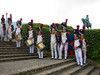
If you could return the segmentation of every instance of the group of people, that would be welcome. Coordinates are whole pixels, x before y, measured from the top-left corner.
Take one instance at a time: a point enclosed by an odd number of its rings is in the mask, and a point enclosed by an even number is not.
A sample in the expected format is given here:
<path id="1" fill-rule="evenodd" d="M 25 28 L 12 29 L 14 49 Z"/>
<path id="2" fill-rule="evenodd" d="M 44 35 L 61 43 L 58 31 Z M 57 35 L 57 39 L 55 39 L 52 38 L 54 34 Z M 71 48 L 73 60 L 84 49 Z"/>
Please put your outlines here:
<path id="1" fill-rule="evenodd" d="M 1 40 L 10 41 L 12 40 L 10 39 L 14 38 L 12 36 L 15 31 L 14 26 L 12 20 L 12 15 L 11 13 L 9 17 L 8 18 L 8 13 L 6 13 L 6 19 L 4 15 L 2 15 L 1 20 L 1 27 L 0 25 L 1 29 L 0 27 L 1 31 L 0 30 L 1 34 L 1 36 L 0 34 Z M 18 24 L 21 25 L 21 23 L 20 23 L 22 19 L 21 19 L 16 22 L 17 26 Z"/>
<path id="2" fill-rule="evenodd" d="M 35 45 L 34 42 L 35 44 L 34 37 L 34 31 L 31 25 L 29 25 L 28 30 L 28 38 L 27 36 L 26 44 L 29 48 L 29 52 L 30 54 L 34 54 Z M 19 48 L 21 47 L 21 39 L 22 41 L 21 32 L 21 26 L 18 25 L 15 31 L 16 32 L 15 35 L 16 43 L 16 47 Z M 41 30 L 38 30 L 37 36 L 37 40 L 36 45 L 37 45 L 42 42 L 43 44 L 43 35 Z M 38 47 L 37 46 L 37 51 L 39 58 L 43 58 L 43 49 L 42 49 Z"/>
<path id="3" fill-rule="evenodd" d="M 1 40 L 5 40 L 6 36 L 7 37 L 10 39 L 11 39 L 10 35 L 13 34 L 10 32 L 13 32 L 13 27 L 11 23 L 12 23 L 12 15 L 10 13 L 10 16 L 6 21 L 3 14 L 1 20 L 2 29 L 1 27 L 2 31 L 1 29 L 1 33 L 2 37 L 1 35 Z"/>
<path id="4" fill-rule="evenodd" d="M 86 61 L 86 55 L 87 47 L 85 39 L 84 34 L 85 29 L 83 25 L 83 29 L 80 30 L 78 25 L 77 27 L 78 28 L 74 30 L 74 33 L 70 33 L 66 28 L 66 26 L 62 26 L 62 31 L 58 31 L 53 27 L 51 27 L 51 38 L 50 42 L 51 48 L 51 58 L 56 59 L 62 59 L 64 56 L 64 59 L 67 59 L 69 54 L 71 57 L 74 53 L 75 54 L 76 60 L 78 65 L 83 66 L 84 63 L 85 65 Z"/>
<path id="5" fill-rule="evenodd" d="M 14 28 L 14 26 L 12 24 L 12 15 L 11 13 L 9 18 L 7 18 L 8 13 L 6 14 L 6 20 L 4 15 L 2 15 L 1 20 L 1 32 L 2 30 L 1 34 L 0 39 L 1 37 L 1 41 L 12 41 L 12 39 L 15 39 L 16 43 L 16 48 L 20 48 L 21 47 L 22 39 L 23 39 L 21 34 L 22 28 L 22 18 L 19 18 L 21 19 L 17 21 L 16 24 L 16 28 Z M 33 54 L 34 52 L 34 45 L 35 47 L 34 42 L 34 35 L 33 37 L 34 33 L 33 28 L 32 29 L 33 21 L 32 19 L 31 22 L 27 23 L 29 24 L 28 31 L 28 35 L 27 40 L 29 40 L 29 42 L 25 42 L 30 45 L 28 45 L 29 49 L 29 53 Z M 42 32 L 40 29 L 37 34 L 37 44 L 42 42 L 43 44 L 43 39 Z M 38 52 L 37 50 L 39 58 L 43 58 L 43 50 L 39 50 L 41 49 L 37 47 Z"/>
<path id="6" fill-rule="evenodd" d="M 78 28 L 74 30 L 74 33 L 72 33 L 67 30 L 67 26 L 66 26 L 68 19 L 65 20 L 67 21 L 61 24 L 62 26 L 62 28 L 60 32 L 59 30 L 58 32 L 57 27 L 51 25 L 50 30 L 50 36 L 51 34 L 50 39 L 51 54 L 51 58 L 54 59 L 63 59 L 64 56 L 64 59 L 67 59 L 69 54 L 71 56 L 75 55 L 77 63 L 77 64 L 81 66 L 86 63 L 86 55 L 87 47 L 84 35 L 85 28 L 84 26 L 82 30 L 79 30 L 79 26 L 76 27 Z M 10 40 L 12 39 L 12 35 L 13 31 L 15 33 L 16 47 L 19 48 L 21 47 L 21 41 L 22 39 L 21 34 L 22 24 L 21 26 L 22 22 L 22 18 L 16 22 L 16 26 L 15 31 L 13 26 L 12 23 L 12 16 L 10 13 L 10 16 L 7 21 L 7 23 L 5 21 L 4 15 L 3 14 L 1 20 L 3 35 L 8 37 L 9 41 Z M 28 45 L 29 49 L 29 53 L 33 54 L 34 52 L 34 46 L 35 48 L 34 39 L 34 31 L 31 23 L 33 23 L 33 20 L 31 20 L 31 22 L 29 24 L 27 41 L 26 42 Z M 43 46 L 45 40 L 43 38 L 43 33 L 41 29 L 41 27 L 40 27 L 37 34 L 37 40 L 36 45 L 37 45 L 41 43 L 42 43 Z M 43 58 L 43 49 L 45 48 L 40 49 L 42 48 L 37 47 L 37 51 L 39 58 Z M 7 30 L 6 28 L 6 24 L 9 24 L 8 25 Z M 1 40 L 3 39 L 1 36 Z"/>

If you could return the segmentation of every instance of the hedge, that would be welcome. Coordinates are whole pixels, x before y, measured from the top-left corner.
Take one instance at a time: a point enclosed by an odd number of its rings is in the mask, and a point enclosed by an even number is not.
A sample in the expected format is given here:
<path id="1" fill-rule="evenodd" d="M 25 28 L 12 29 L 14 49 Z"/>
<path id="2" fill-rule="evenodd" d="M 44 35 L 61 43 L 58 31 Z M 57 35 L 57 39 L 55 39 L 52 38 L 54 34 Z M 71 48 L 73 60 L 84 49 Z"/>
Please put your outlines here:
<path id="1" fill-rule="evenodd" d="M 87 52 L 87 54 L 88 58 L 89 58 L 99 63 L 100 63 L 100 29 L 94 29 L 90 30 L 86 30 L 85 35 L 87 41 L 89 46 Z M 50 35 L 49 26 L 45 25 L 43 25 L 43 30 L 45 38 L 44 37 L 45 42 L 44 42 L 46 46 L 45 50 L 49 50 L 47 51 L 50 52 L 50 38 L 49 40 L 50 36 L 49 33 Z M 25 24 L 21 27 L 23 27 L 22 32 L 23 41 L 27 40 L 28 32 L 28 24 Z M 37 24 L 33 24 L 33 27 L 34 31 L 37 31 L 37 28 L 40 27 L 38 26 L 42 24 L 38 23 Z M 69 26 L 68 25 L 68 30 L 72 32 L 73 28 Z M 36 40 L 36 38 L 37 34 L 35 33 L 34 35 Z"/>
<path id="2" fill-rule="evenodd" d="M 99 64 L 100 62 L 100 29 L 96 29 L 92 30 L 87 30 L 85 34 L 85 36 L 89 46 L 87 52 L 88 59 L 89 58 L 93 60 L 98 62 Z"/>

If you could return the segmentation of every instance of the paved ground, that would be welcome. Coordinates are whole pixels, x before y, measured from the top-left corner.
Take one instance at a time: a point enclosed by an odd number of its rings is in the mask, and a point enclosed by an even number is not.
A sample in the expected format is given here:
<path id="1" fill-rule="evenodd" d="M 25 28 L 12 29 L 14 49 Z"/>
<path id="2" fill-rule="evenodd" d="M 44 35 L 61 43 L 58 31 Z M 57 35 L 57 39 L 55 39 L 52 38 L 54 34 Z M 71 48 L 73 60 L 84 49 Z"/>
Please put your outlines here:
<path id="1" fill-rule="evenodd" d="M 40 67 L 46 66 L 52 64 L 62 62 L 67 60 L 56 60 L 52 59 L 52 61 L 50 58 L 46 58 L 44 59 L 36 59 L 24 60 L 12 62 L 6 62 L 0 63 L 0 75 L 7 75 L 19 72 L 28 70 L 33 69 Z"/>

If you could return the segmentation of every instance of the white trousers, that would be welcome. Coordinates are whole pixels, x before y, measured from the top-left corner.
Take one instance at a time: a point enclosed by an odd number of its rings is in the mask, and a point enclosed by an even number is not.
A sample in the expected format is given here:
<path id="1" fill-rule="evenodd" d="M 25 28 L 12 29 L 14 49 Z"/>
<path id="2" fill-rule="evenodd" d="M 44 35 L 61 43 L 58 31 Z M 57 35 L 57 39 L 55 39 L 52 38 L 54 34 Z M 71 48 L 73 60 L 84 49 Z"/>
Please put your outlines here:
<path id="1" fill-rule="evenodd" d="M 12 39 L 12 32 L 10 33 L 8 33 L 8 38 L 9 40 Z"/>
<path id="2" fill-rule="evenodd" d="M 2 41 L 4 37 L 3 32 L 1 29 L 1 39 Z"/>
<path id="3" fill-rule="evenodd" d="M 56 43 L 55 42 L 51 42 L 51 55 L 52 57 L 50 58 L 54 58 L 57 59 L 57 54 Z"/>
<path id="4" fill-rule="evenodd" d="M 21 41 L 16 41 L 16 47 L 21 47 Z"/>
<path id="5" fill-rule="evenodd" d="M 68 59 L 67 58 L 68 47 L 68 43 L 64 43 L 66 44 L 61 44 L 59 54 L 59 59 L 62 59 L 62 52 L 64 49 L 64 59 Z"/>
<path id="6" fill-rule="evenodd" d="M 39 58 L 43 58 L 43 50 L 42 52 L 39 48 L 38 50 L 38 54 Z"/>
<path id="7" fill-rule="evenodd" d="M 81 48 L 77 48 L 76 50 L 75 48 L 75 52 L 76 60 L 78 65 L 83 65 L 82 52 Z"/>
<path id="8" fill-rule="evenodd" d="M 34 45 L 33 45 L 29 47 L 29 53 L 34 53 Z"/>
<path id="9" fill-rule="evenodd" d="M 86 48 L 82 48 L 83 56 L 83 63 L 86 63 L 86 57 L 87 59 L 86 55 L 86 51 L 87 52 Z"/>

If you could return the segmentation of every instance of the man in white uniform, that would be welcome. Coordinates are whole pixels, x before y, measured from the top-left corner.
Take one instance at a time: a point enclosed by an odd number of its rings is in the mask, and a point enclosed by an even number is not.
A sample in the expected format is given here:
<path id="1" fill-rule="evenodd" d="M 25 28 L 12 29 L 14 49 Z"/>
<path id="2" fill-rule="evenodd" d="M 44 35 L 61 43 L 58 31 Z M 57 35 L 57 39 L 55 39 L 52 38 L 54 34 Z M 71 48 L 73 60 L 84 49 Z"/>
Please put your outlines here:
<path id="1" fill-rule="evenodd" d="M 83 65 L 82 52 L 82 42 L 76 34 L 75 36 L 74 39 L 75 37 L 74 45 L 75 53 L 77 64 L 81 66 Z"/>
<path id="2" fill-rule="evenodd" d="M 67 37 L 67 33 L 65 28 L 63 28 L 61 35 L 61 42 L 62 40 L 60 48 L 60 54 L 59 52 L 60 56 L 59 54 L 59 59 L 62 59 L 62 52 L 64 49 L 64 59 L 67 59 L 67 55 L 68 47 Z"/>
<path id="3" fill-rule="evenodd" d="M 21 47 L 21 29 L 19 25 L 18 24 L 15 32 L 16 40 L 16 46 L 17 48 Z"/>
<path id="4" fill-rule="evenodd" d="M 32 42 L 32 44 L 33 45 L 29 46 L 30 53 L 34 53 L 34 39 L 33 34 L 33 30 L 31 26 L 29 26 L 29 32 L 28 30 L 29 35 L 28 40 L 29 38 Z"/>
<path id="5" fill-rule="evenodd" d="M 7 31 L 8 33 L 8 39 L 11 40 L 12 38 L 12 28 L 10 24 Z"/>
<path id="6" fill-rule="evenodd" d="M 83 62 L 85 65 L 86 61 L 86 57 L 87 47 L 85 39 L 83 33 L 81 36 L 82 43 L 82 47 L 83 57 Z"/>
<path id="7" fill-rule="evenodd" d="M 51 56 L 52 59 L 57 59 L 57 50 L 56 45 L 57 47 L 56 40 L 56 32 L 54 28 L 52 28 L 51 31 L 51 37 L 50 41 L 51 49 L 51 54 L 52 58 Z"/>
<path id="8" fill-rule="evenodd" d="M 43 44 L 43 35 L 41 31 L 39 31 L 37 37 L 37 43 L 38 45 L 41 41 Z M 39 47 L 38 49 L 37 47 L 38 53 L 39 58 L 43 58 L 43 49 L 42 51 Z"/>

